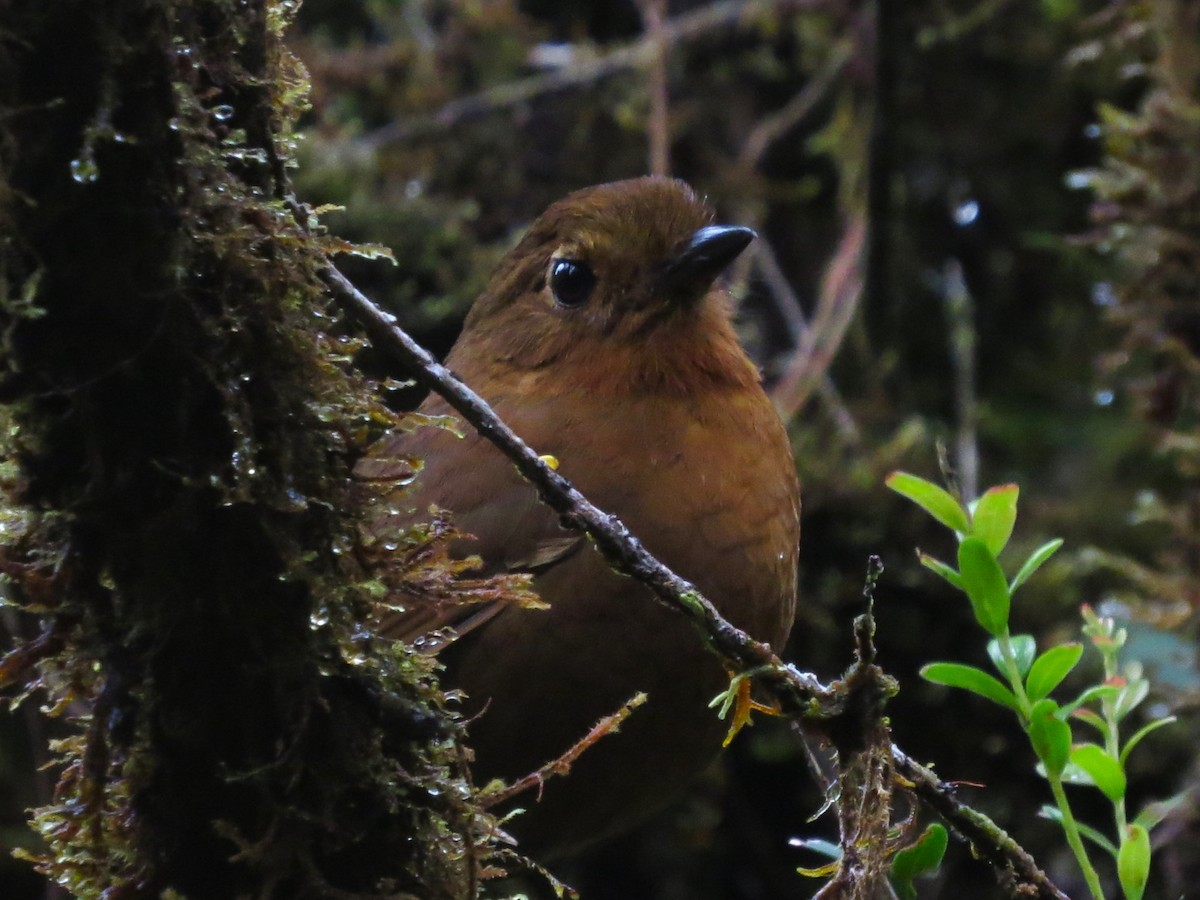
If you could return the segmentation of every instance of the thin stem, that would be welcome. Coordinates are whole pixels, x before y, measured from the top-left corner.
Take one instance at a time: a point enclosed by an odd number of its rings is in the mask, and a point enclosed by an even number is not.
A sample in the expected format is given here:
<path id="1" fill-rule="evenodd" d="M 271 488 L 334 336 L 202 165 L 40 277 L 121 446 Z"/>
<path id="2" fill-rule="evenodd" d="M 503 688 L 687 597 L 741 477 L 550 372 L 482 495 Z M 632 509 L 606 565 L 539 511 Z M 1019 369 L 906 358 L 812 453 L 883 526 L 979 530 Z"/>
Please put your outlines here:
<path id="1" fill-rule="evenodd" d="M 1007 627 L 997 639 L 1005 666 L 1005 673 L 1009 679 L 1010 685 L 1019 703 L 1024 724 L 1029 722 L 1031 718 L 1032 706 L 1028 698 L 1016 661 L 1011 642 L 1011 636 Z"/>
<path id="2" fill-rule="evenodd" d="M 1051 774 L 1047 768 L 1046 774 L 1056 803 L 1062 816 L 1061 824 L 1068 843 L 1075 856 L 1094 899 L 1104 900 L 1098 876 L 1087 853 L 1062 783 L 1060 776 Z M 1021 710 L 1023 721 L 1027 728 L 1031 718 L 1032 708 L 1017 666 L 1008 628 L 997 639 L 1008 678 Z M 1124 813 L 1122 804 L 1121 817 Z"/>
<path id="3" fill-rule="evenodd" d="M 1119 720 L 1116 711 L 1116 701 L 1110 697 L 1104 697 L 1101 702 L 1102 713 L 1107 725 L 1104 735 L 1106 752 L 1114 759 L 1120 760 Z M 1115 823 L 1117 828 L 1117 838 L 1120 842 L 1125 836 L 1127 825 L 1127 817 L 1124 797 L 1113 801 Z M 1106 681 L 1115 677 L 1118 673 L 1117 653 L 1103 653 Z"/>
<path id="4" fill-rule="evenodd" d="M 1046 773 L 1057 805 L 1062 815 L 1062 825 L 1067 841 L 1075 856 L 1094 900 L 1104 900 L 1104 896 L 1097 873 L 1092 865 L 1085 848 L 1060 777 Z"/>

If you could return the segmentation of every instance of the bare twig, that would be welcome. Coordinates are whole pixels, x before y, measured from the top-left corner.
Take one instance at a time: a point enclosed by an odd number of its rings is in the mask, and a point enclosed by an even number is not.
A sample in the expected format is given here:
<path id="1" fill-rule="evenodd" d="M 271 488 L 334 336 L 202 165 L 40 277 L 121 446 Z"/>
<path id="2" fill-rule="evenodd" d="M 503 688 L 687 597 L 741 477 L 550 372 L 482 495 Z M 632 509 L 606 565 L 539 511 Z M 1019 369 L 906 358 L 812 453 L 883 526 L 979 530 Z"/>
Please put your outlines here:
<path id="1" fill-rule="evenodd" d="M 697 589 L 651 556 L 616 517 L 600 511 L 518 437 L 475 392 L 461 382 L 397 325 L 395 317 L 378 308 L 331 264 L 322 274 L 336 299 L 368 332 L 376 344 L 399 358 L 414 379 L 444 397 L 477 431 L 501 450 L 537 490 L 541 499 L 571 525 L 587 533 L 610 565 L 648 586 L 660 603 L 683 615 L 697 628 L 706 646 L 735 672 L 754 671 L 758 683 L 790 717 L 829 721 L 850 733 L 864 708 L 862 699 L 875 697 L 887 686 L 863 648 L 863 631 L 859 629 L 860 660 L 847 681 L 858 671 L 870 673 L 861 692 L 843 682 L 826 687 L 816 677 L 780 660 L 766 644 L 756 641 L 725 620 Z M 895 748 L 891 749 L 896 772 L 913 785 L 913 790 L 935 808 L 1001 872 L 1010 874 L 1013 881 L 1036 888 L 1038 897 L 1064 899 L 1028 854 L 985 817 L 955 800 L 951 789 Z"/>
<path id="2" fill-rule="evenodd" d="M 622 72 L 653 66 L 659 41 L 668 48 L 690 41 L 717 30 L 732 27 L 766 13 L 819 9 L 827 5 L 828 0 L 723 0 L 664 22 L 661 35 L 648 35 L 637 41 L 601 56 L 550 72 L 495 86 L 473 95 L 452 100 L 432 115 L 410 117 L 379 129 L 361 138 L 359 143 L 374 148 L 440 133 L 479 116 L 515 107 L 544 95 L 589 85 Z"/>
<path id="3" fill-rule="evenodd" d="M 789 419 L 802 409 L 814 390 L 826 373 L 862 298 L 866 223 L 862 217 L 856 216 L 849 221 L 838 249 L 826 272 L 815 317 L 772 393 L 772 397 L 783 418 Z"/>
<path id="4" fill-rule="evenodd" d="M 649 93 L 650 107 L 647 123 L 650 174 L 664 176 L 670 173 L 670 156 L 669 98 L 667 72 L 670 49 L 665 36 L 666 0 L 637 0 L 647 38 L 653 42 L 653 55 L 647 71 L 647 85 Z"/>
<path id="5" fill-rule="evenodd" d="M 586 735 L 558 757 L 546 763 L 537 770 L 518 779 L 506 787 L 496 791 L 483 793 L 478 797 L 481 808 L 489 809 L 533 788 L 537 788 L 540 796 L 542 786 L 550 777 L 567 775 L 579 757 L 602 738 L 619 730 L 620 726 L 631 713 L 647 701 L 646 693 L 638 693 L 613 714 L 604 717 L 593 726 Z"/>
<path id="6" fill-rule="evenodd" d="M 736 163 L 745 182 L 752 183 L 758 166 L 769 147 L 801 123 L 829 95 L 856 49 L 855 41 L 847 39 L 835 45 L 818 71 L 784 106 L 760 120 L 744 141 Z M 774 249 L 766 239 L 760 237 L 753 260 L 787 326 L 792 345 L 796 349 L 793 360 L 812 351 L 801 348 L 825 342 L 812 333 L 799 300 L 783 272 Z M 815 388 L 840 435 L 847 441 L 856 442 L 859 436 L 857 426 L 843 402 L 827 370 L 822 370 L 816 379 Z M 738 216 L 746 225 L 758 219 L 747 204 L 743 204 Z M 829 356 L 837 349 L 829 347 Z"/>
<path id="7" fill-rule="evenodd" d="M 787 279 L 770 242 L 761 235 L 754 245 L 753 263 L 774 300 L 776 308 L 784 318 L 793 347 L 797 347 L 804 341 L 809 325 L 798 296 Z M 860 439 L 859 428 L 827 370 L 821 375 L 816 388 L 818 396 L 841 438 L 848 443 L 857 443 Z"/>
<path id="8" fill-rule="evenodd" d="M 794 97 L 777 111 L 761 119 L 749 133 L 739 153 L 738 164 L 748 172 L 757 167 L 762 157 L 772 144 L 798 125 L 828 96 L 855 50 L 854 44 L 850 41 L 844 41 L 835 45 L 822 66 Z"/>

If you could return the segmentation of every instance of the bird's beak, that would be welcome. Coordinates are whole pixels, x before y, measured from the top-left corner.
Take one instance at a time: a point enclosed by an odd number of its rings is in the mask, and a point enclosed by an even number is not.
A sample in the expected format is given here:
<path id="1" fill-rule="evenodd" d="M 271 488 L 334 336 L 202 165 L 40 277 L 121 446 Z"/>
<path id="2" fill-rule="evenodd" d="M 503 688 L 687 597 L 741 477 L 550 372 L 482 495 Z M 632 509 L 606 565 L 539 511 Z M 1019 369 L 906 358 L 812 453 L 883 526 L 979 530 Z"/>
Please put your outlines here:
<path id="1" fill-rule="evenodd" d="M 690 288 L 701 292 L 710 285 L 749 244 L 757 235 L 752 229 L 740 226 L 725 226 L 713 225 L 697 230 L 683 250 L 669 262 L 659 279 L 658 287 L 661 292 L 676 292 L 683 288 Z"/>

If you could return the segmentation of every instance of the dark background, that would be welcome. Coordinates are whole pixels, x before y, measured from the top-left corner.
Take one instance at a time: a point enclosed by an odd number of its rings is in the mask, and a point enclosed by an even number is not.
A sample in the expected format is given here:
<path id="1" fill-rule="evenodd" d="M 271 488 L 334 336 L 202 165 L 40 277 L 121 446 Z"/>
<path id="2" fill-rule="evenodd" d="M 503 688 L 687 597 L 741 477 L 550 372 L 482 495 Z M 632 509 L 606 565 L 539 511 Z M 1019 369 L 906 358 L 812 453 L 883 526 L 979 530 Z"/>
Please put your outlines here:
<path id="1" fill-rule="evenodd" d="M 1144 662 L 1157 688 L 1134 719 L 1176 711 L 1183 722 L 1153 735 L 1131 759 L 1130 811 L 1194 784 L 1199 680 L 1195 655 L 1197 528 L 1195 389 L 1188 364 L 1198 296 L 1178 291 L 1156 306 L 1154 275 L 1115 226 L 1154 223 L 1154 196 L 1112 193 L 1125 155 L 1115 110 L 1137 115 L 1163 81 L 1161 32 L 1137 5 L 1059 0 L 985 3 L 746 3 L 739 17 L 672 43 L 668 57 L 670 170 L 709 196 L 723 219 L 757 227 L 806 315 L 818 323 L 822 280 L 850 222 L 869 221 L 866 286 L 843 334 L 825 333 L 833 356 L 823 389 L 788 413 L 804 494 L 801 614 L 786 656 L 828 680 L 847 666 L 868 555 L 878 554 L 887 567 L 876 593 L 880 661 L 902 684 L 889 712 L 897 744 L 948 779 L 968 782 L 961 794 L 1015 835 L 1073 897 L 1083 892 L 1057 827 L 1035 815 L 1049 796 L 1014 721 L 977 698 L 924 684 L 916 670 L 931 659 L 985 663 L 983 639 L 964 602 L 916 564 L 913 548 L 951 556 L 950 536 L 882 487 L 885 474 L 899 467 L 937 479 L 939 444 L 962 475 L 956 442 L 965 410 L 980 460 L 979 488 L 1015 480 L 1023 491 L 1013 559 L 1052 536 L 1064 537 L 1066 549 L 1017 597 L 1013 627 L 1046 642 L 1078 638 L 1078 606 L 1085 601 L 1128 620 L 1129 659 Z M 445 353 L 490 269 L 539 210 L 571 189 L 646 172 L 652 117 L 646 70 L 630 69 L 567 85 L 572 68 L 645 38 L 635 2 L 307 0 L 292 42 L 313 77 L 312 107 L 295 181 L 303 200 L 347 207 L 325 218 L 339 235 L 391 246 L 401 265 L 347 260 L 345 272 L 435 352 Z M 762 718 L 736 742 L 724 768 L 655 824 L 561 871 L 588 898 L 776 898 L 809 896 L 817 886 L 794 871 L 824 861 L 787 841 L 835 834 L 831 816 L 807 821 L 823 804 L 789 731 Z M 750 266 L 734 284 L 744 337 L 774 385 L 797 353 L 786 323 L 796 310 L 760 266 Z M 45 796 L 27 773 L 38 741 L 25 711 L 0 717 L 0 844 L 32 842 L 21 812 Z M 1151 897 L 1191 895 L 1200 842 L 1183 814 L 1163 827 Z M 992 875 L 953 843 L 940 879 L 923 884 L 922 897 L 997 896 Z M 754 165 L 745 163 L 746 140 L 805 90 L 814 101 L 808 114 L 778 130 Z M 4 896 L 36 896 L 22 863 L 0 863 Z M 505 87 L 537 77 L 564 83 L 507 103 Z M 974 378 L 954 358 L 955 328 L 976 342 Z M 1082 818 L 1108 830 L 1105 806 L 1075 789 Z M 706 4 L 672 1 L 667 14 L 680 23 Z M 951 321 L 948 299 L 969 297 L 969 312 Z M 541 64 L 567 51 L 574 56 L 565 68 Z M 374 373 L 387 366 L 368 354 L 360 363 Z"/>

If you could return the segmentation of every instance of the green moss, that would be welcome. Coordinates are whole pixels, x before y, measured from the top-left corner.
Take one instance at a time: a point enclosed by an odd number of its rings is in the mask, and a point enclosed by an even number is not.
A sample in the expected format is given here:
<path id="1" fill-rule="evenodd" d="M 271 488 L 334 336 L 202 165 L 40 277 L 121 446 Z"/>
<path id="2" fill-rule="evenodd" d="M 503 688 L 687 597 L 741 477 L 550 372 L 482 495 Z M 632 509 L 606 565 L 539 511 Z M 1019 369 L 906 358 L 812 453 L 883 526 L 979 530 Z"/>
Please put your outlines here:
<path id="1" fill-rule="evenodd" d="M 306 106 L 307 80 L 280 38 L 295 4 L 104 0 L 66 17 L 61 3 L 16 3 L 0 61 L 2 105 L 37 110 L 18 128 L 4 121 L 2 304 L 6 396 L 4 550 L 12 600 L 43 622 L 46 636 L 18 648 L 5 660 L 5 676 L 46 692 L 73 734 L 57 745 L 61 778 L 55 798 L 34 815 L 48 850 L 30 855 L 42 872 L 80 897 L 112 891 L 301 897 L 339 891 L 358 896 L 458 897 L 471 893 L 486 845 L 456 742 L 460 735 L 427 657 L 370 635 L 365 627 L 381 591 L 403 576 L 468 590 L 505 590 L 505 585 L 451 582 L 457 567 L 442 553 L 388 582 L 366 565 L 349 463 L 381 431 L 398 423 L 351 361 L 361 347 L 329 305 L 318 276 L 329 252 L 347 248 L 292 199 L 287 176 L 295 151 L 292 127 Z"/>

